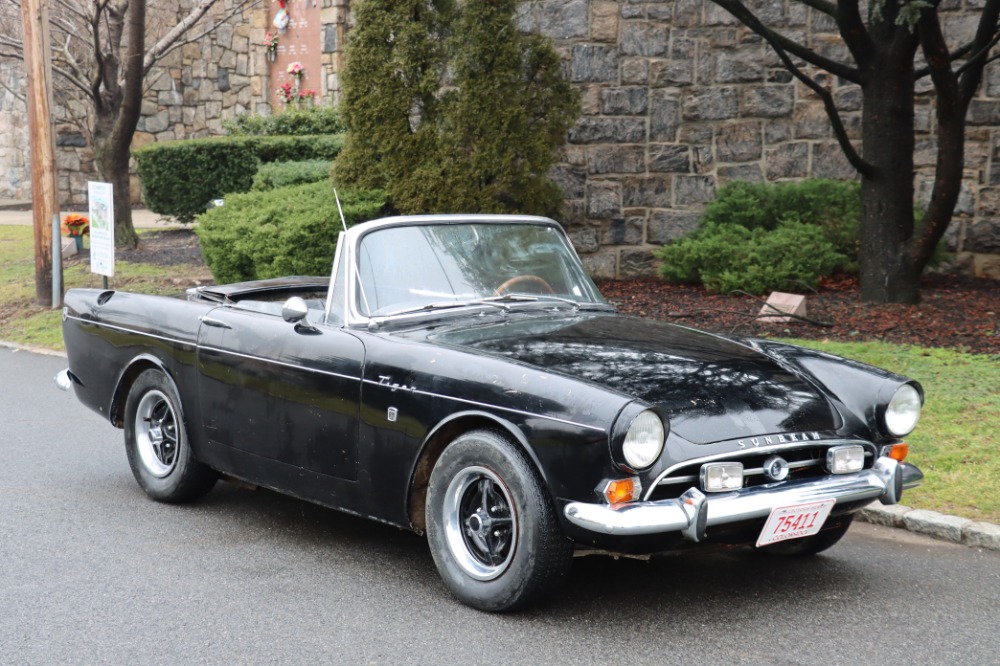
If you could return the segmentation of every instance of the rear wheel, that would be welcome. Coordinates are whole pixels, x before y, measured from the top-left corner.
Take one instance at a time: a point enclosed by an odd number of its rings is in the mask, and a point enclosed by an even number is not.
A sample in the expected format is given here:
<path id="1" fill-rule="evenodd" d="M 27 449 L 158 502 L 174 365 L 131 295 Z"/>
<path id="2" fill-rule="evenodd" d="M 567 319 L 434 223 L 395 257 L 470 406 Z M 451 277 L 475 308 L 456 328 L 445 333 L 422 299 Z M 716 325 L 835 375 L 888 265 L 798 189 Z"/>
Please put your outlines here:
<path id="1" fill-rule="evenodd" d="M 838 543 L 847 532 L 853 521 L 854 514 L 848 514 L 829 519 L 834 525 L 821 531 L 813 536 L 796 539 L 767 546 L 757 549 L 761 552 L 774 555 L 787 556 L 807 556 L 817 554 L 828 549 Z"/>
<path id="2" fill-rule="evenodd" d="M 431 551 L 440 574 L 449 590 L 464 603 L 481 610 L 498 612 L 518 609 L 538 600 L 557 585 L 568 569 L 572 555 L 572 543 L 562 535 L 552 502 L 542 487 L 536 471 L 523 452 L 502 435 L 491 431 L 474 431 L 461 436 L 444 450 L 431 473 L 426 508 L 427 535 Z"/>
<path id="3" fill-rule="evenodd" d="M 189 444 L 178 396 L 173 384 L 163 372 L 157 369 L 149 369 L 140 374 L 132 386 L 126 399 L 124 425 L 127 457 L 135 479 L 150 497 L 159 501 L 177 503 L 191 501 L 203 496 L 214 486 L 217 476 L 215 472 L 196 460 Z"/>

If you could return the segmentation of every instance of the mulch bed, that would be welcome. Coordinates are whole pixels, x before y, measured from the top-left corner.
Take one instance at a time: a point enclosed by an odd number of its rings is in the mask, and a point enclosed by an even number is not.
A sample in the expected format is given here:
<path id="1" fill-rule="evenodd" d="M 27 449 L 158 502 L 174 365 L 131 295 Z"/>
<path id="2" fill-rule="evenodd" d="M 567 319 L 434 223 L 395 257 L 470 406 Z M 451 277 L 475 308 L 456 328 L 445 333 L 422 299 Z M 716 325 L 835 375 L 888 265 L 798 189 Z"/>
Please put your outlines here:
<path id="1" fill-rule="evenodd" d="M 668 321 L 714 332 L 767 337 L 790 337 L 847 341 L 880 340 L 896 343 L 964 349 L 979 354 L 1000 355 L 1000 282 L 955 275 L 931 274 L 922 278 L 922 302 L 915 306 L 862 304 L 859 299 L 857 279 L 849 277 L 839 277 L 823 281 L 816 293 L 807 293 L 807 317 L 814 322 L 763 323 L 757 319 L 764 298 L 738 294 L 712 294 L 699 287 L 668 284 L 656 278 L 600 281 L 598 285 L 605 297 L 623 313 Z M 163 265 L 204 265 L 197 238 L 190 229 L 169 229 L 146 232 L 136 250 L 116 250 L 116 257 L 122 260 Z"/>
<path id="2" fill-rule="evenodd" d="M 669 321 L 710 331 L 750 336 L 783 337 L 846 341 L 876 340 L 933 347 L 958 348 L 981 354 L 1000 355 L 1000 282 L 955 275 L 930 274 L 924 277 L 921 284 L 922 302 L 917 305 L 877 305 L 860 303 L 857 278 L 839 277 L 823 281 L 816 293 L 807 293 L 807 318 L 816 322 L 764 323 L 756 319 L 765 298 L 737 294 L 733 295 L 711 294 L 699 287 L 667 284 L 657 279 L 620 280 L 600 281 L 599 286 L 606 298 L 624 313 Z"/>

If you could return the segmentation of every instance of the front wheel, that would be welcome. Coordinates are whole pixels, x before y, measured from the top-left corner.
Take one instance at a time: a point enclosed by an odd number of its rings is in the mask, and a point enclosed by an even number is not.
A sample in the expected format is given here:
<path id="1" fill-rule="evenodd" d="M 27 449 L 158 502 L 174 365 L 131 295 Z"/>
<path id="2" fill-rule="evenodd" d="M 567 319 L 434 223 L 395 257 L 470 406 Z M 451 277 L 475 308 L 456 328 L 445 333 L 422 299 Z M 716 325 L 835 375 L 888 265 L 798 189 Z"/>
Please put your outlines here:
<path id="1" fill-rule="evenodd" d="M 124 425 L 127 458 L 136 481 L 151 498 L 162 502 L 179 503 L 195 500 L 210 491 L 218 478 L 215 472 L 196 460 L 189 444 L 180 406 L 180 400 L 174 385 L 164 373 L 156 368 L 141 373 L 131 388 L 126 399 Z"/>
<path id="2" fill-rule="evenodd" d="M 557 585 L 568 570 L 572 555 L 572 543 L 562 535 L 551 500 L 542 487 L 537 473 L 525 454 L 501 434 L 490 431 L 476 431 L 462 435 L 446 448 L 434 467 L 430 478 L 426 508 L 427 538 L 438 570 L 447 587 L 460 600 L 477 609 L 496 612 L 516 610 L 536 601 Z"/>

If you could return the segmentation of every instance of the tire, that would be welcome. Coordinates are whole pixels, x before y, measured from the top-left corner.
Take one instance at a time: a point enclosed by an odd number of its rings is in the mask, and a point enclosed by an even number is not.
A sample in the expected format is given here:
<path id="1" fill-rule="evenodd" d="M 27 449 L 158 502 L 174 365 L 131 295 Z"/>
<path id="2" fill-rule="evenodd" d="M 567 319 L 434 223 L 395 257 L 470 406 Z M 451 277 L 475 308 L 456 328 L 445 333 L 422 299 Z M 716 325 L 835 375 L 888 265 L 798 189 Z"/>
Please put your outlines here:
<path id="1" fill-rule="evenodd" d="M 830 548 L 840 541 L 842 537 L 846 534 L 854 519 L 854 514 L 847 514 L 830 519 L 830 522 L 838 522 L 834 526 L 823 530 L 812 536 L 779 543 L 757 549 L 760 552 L 773 555 L 784 556 L 809 556 L 817 554 Z"/>
<path id="2" fill-rule="evenodd" d="M 140 374 L 130 389 L 125 403 L 124 428 L 127 458 L 135 479 L 148 496 L 158 501 L 172 503 L 190 502 L 201 497 L 211 490 L 218 478 L 214 471 L 197 461 L 191 449 L 182 415 L 181 404 L 173 382 L 159 369 L 149 369 Z"/>
<path id="3" fill-rule="evenodd" d="M 573 544 L 562 534 L 551 499 L 542 487 L 538 474 L 526 455 L 503 435 L 492 431 L 473 431 L 459 437 L 446 447 L 431 473 L 426 506 L 426 523 L 429 546 L 437 568 L 447 588 L 462 602 L 479 610 L 495 612 L 513 611 L 531 604 L 555 589 L 568 570 L 572 558 Z"/>

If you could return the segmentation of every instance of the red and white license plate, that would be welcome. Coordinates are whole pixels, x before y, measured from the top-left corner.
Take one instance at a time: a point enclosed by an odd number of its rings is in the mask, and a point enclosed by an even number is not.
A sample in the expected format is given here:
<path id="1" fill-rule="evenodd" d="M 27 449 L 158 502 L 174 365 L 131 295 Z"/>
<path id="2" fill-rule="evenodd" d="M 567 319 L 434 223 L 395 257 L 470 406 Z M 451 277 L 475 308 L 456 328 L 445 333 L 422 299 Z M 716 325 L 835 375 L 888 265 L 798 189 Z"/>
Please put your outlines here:
<path id="1" fill-rule="evenodd" d="M 811 536 L 819 532 L 829 515 L 836 501 L 831 499 L 826 500 L 774 508 L 771 513 L 756 543 L 757 547 L 764 546 L 789 540 Z"/>

